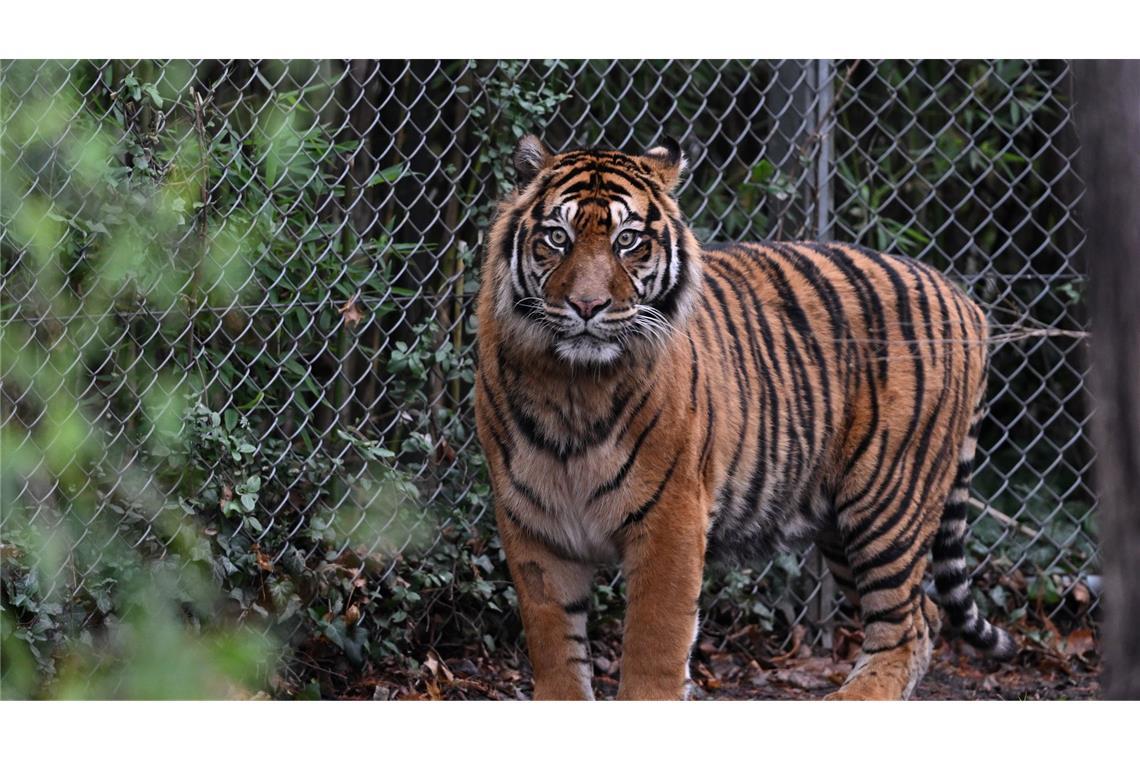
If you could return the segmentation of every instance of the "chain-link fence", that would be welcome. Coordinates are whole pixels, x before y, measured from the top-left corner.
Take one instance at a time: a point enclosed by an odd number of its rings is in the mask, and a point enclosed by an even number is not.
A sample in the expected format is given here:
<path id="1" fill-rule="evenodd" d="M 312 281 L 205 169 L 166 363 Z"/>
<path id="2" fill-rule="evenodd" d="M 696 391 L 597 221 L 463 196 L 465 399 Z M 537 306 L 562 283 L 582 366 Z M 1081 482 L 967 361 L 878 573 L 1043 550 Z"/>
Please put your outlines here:
<path id="1" fill-rule="evenodd" d="M 315 629 L 355 659 L 421 641 L 496 640 L 512 601 L 490 521 L 488 486 L 472 425 L 473 297 L 480 250 L 494 201 L 511 183 L 507 159 L 519 135 L 534 130 L 553 148 L 602 146 L 641 151 L 668 133 L 683 142 L 693 168 L 680 191 L 680 205 L 701 239 L 818 238 L 849 241 L 924 259 L 965 285 L 998 325 L 970 548 L 991 614 L 1058 613 L 1095 607 L 1092 459 L 1085 432 L 1081 230 L 1072 214 L 1081 195 L 1066 62 L 667 61 L 507 62 L 433 61 L 4 62 L 3 67 L 3 371 L 5 608 L 20 625 L 49 637 L 58 619 L 95 627 L 111 615 L 120 565 L 108 562 L 110 547 L 124 546 L 150 559 L 206 563 L 239 614 L 293 631 Z M 811 554 L 720 574 L 707 595 L 711 621 L 755 617 L 775 628 L 832 619 L 834 591 L 818 559 Z M 984 583 L 997 569 L 1005 584 Z"/>

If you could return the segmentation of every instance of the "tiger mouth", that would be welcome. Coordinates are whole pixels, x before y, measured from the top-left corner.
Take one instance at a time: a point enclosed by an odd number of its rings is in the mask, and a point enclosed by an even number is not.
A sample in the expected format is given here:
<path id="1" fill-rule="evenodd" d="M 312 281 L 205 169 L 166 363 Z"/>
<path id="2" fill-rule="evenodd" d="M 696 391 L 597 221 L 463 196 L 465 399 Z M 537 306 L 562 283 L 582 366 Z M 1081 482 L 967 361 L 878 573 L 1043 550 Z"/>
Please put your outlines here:
<path id="1" fill-rule="evenodd" d="M 618 358 L 622 353 L 621 343 L 613 339 L 602 338 L 587 332 L 582 332 L 575 335 L 560 337 L 555 344 L 555 353 L 561 358 L 572 363 L 583 364 L 607 364 Z"/>
<path id="2" fill-rule="evenodd" d="M 601 337 L 591 333 L 584 331 L 576 334 L 560 336 L 558 342 L 564 344 L 568 344 L 573 346 L 590 347 L 599 347 L 612 345 L 616 345 L 617 341 L 611 338 Z"/>

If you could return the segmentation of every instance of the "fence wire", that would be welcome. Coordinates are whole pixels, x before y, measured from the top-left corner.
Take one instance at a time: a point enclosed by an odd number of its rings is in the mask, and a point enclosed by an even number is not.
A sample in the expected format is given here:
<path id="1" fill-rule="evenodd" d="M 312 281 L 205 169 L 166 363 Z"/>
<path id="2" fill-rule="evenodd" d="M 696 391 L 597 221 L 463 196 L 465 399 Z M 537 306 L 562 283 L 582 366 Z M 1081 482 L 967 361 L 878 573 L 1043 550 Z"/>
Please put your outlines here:
<path id="1" fill-rule="evenodd" d="M 813 238 L 853 242 L 926 260 L 964 285 L 1008 338 L 994 345 L 989 416 L 983 426 L 970 551 L 989 607 L 1016 609 L 986 577 L 1015 578 L 1028 599 L 1050 617 L 1085 604 L 1096 568 L 1085 383 L 1082 232 L 1073 212 L 1080 195 L 1067 63 L 1046 61 L 352 61 L 150 61 L 4 62 L 3 69 L 2 382 L 4 549 L 9 564 L 30 551 L 20 540 L 32 529 L 59 559 L 36 578 L 39 597 L 62 599 L 85 624 L 97 623 L 111 607 L 106 553 L 122 542 L 152 556 L 198 557 L 168 516 L 192 515 L 202 525 L 215 570 L 241 612 L 300 627 L 300 607 L 346 583 L 317 624 L 351 650 L 354 582 L 366 573 L 373 599 L 390 600 L 414 585 L 418 599 L 364 610 L 387 622 L 475 640 L 487 630 L 488 609 L 453 605 L 455 578 L 463 574 L 493 605 L 505 584 L 490 535 L 489 493 L 472 422 L 473 301 L 480 250 L 495 201 L 512 183 L 507 158 L 519 136 L 533 130 L 555 149 L 584 145 L 643 151 L 667 134 L 680 140 L 691 160 L 679 203 L 702 240 Z M 836 613 L 835 594 L 820 559 L 779 557 L 735 579 L 771 618 L 825 632 Z M 28 626 L 44 613 L 24 614 L 8 590 L 3 604 Z"/>

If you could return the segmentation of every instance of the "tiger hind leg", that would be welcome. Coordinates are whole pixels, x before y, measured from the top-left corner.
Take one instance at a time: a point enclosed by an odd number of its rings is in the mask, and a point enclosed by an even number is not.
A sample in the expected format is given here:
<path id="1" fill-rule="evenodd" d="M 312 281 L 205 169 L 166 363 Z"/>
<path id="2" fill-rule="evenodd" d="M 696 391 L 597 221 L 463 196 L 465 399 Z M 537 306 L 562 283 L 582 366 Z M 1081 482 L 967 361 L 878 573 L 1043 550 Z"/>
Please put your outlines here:
<path id="1" fill-rule="evenodd" d="M 908 698 L 928 668 L 940 622 L 938 609 L 924 591 L 923 578 L 928 562 L 926 554 L 933 521 L 899 501 L 881 509 L 860 509 L 861 504 L 850 504 L 839 513 L 839 535 L 843 536 L 842 551 L 837 557 L 834 546 L 829 548 L 833 573 L 848 574 L 853 583 L 864 633 L 862 650 L 851 672 L 839 690 L 825 698 L 852 700 L 895 700 Z M 846 567 L 836 560 L 846 558 Z"/>

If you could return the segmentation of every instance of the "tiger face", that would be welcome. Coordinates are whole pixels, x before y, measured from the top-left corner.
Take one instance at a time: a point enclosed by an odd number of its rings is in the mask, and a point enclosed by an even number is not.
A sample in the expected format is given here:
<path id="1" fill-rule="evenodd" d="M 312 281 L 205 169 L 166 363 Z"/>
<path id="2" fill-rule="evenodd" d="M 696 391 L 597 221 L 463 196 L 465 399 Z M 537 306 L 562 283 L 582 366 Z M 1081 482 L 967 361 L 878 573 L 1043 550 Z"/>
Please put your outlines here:
<path id="1" fill-rule="evenodd" d="M 575 151 L 553 155 L 532 135 L 522 139 L 513 159 L 520 178 L 519 188 L 501 210 L 496 267 L 498 278 L 496 313 L 505 325 L 512 326 L 515 337 L 572 365 L 611 365 L 626 356 L 659 348 L 675 327 L 686 318 L 699 277 L 699 250 L 682 218 L 672 193 L 684 170 L 684 159 L 675 140 L 637 157 L 610 151 Z"/>

